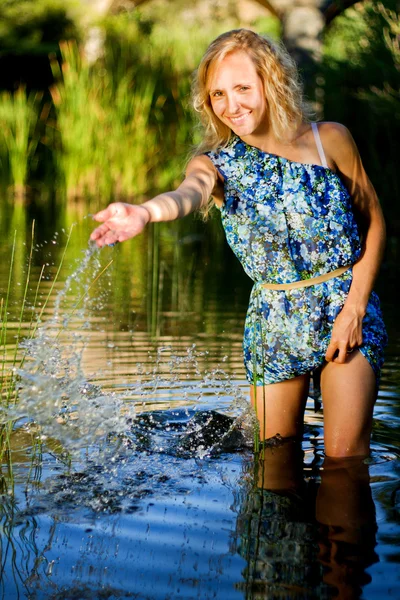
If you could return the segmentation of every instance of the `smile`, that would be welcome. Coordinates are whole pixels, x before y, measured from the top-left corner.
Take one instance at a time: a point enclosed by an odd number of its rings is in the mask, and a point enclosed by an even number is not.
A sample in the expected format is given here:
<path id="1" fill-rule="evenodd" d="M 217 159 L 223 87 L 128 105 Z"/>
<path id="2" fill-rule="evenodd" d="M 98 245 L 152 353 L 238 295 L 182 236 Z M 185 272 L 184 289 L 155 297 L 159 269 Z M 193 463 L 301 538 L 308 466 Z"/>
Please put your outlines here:
<path id="1" fill-rule="evenodd" d="M 251 113 L 251 111 L 237 117 L 228 117 L 231 122 L 237 124 L 238 124 L 244 121 Z"/>

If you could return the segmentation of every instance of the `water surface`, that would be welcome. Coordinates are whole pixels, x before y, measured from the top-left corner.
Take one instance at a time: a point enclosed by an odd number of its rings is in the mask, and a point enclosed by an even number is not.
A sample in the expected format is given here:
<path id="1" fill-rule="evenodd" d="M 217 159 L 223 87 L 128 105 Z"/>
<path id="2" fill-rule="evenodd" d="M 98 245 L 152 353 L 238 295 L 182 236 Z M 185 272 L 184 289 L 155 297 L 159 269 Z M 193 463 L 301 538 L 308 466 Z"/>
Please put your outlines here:
<path id="1" fill-rule="evenodd" d="M 146 235 L 111 249 L 93 252 L 86 242 L 93 226 L 86 207 L 78 205 L 47 214 L 39 208 L 3 205 L 0 286 L 3 296 L 7 290 L 13 234 L 17 231 L 6 344 L 6 365 L 12 365 L 15 336 L 26 337 L 53 283 L 73 222 L 74 226 L 59 277 L 51 293 L 33 341 L 24 345 L 25 363 L 15 362 L 20 374 L 19 403 L 3 400 L 3 437 L 6 441 L 1 474 L 1 597 L 47 599 L 125 598 L 154 599 L 368 598 L 399 597 L 399 509 L 400 505 L 399 460 L 399 336 L 394 288 L 385 267 L 378 283 L 390 338 L 375 414 L 371 457 L 367 464 L 350 463 L 336 468 L 323 459 L 323 412 L 314 413 L 311 400 L 307 403 L 305 436 L 301 449 L 290 443 L 267 448 L 261 461 L 253 453 L 252 420 L 241 354 L 242 329 L 251 284 L 224 242 L 219 225 L 192 219 L 150 229 Z M 37 217 L 26 308 L 18 334 L 30 245 L 31 217 Z M 44 264 L 43 278 L 35 305 L 36 285 Z"/>

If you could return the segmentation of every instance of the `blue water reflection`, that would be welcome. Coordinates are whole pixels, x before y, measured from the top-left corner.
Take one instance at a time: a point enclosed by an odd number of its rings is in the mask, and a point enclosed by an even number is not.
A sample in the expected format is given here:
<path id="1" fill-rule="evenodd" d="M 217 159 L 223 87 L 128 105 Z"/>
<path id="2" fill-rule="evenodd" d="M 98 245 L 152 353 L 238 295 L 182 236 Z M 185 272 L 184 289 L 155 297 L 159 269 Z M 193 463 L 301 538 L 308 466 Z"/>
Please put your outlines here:
<path id="1" fill-rule="evenodd" d="M 1 429 L 2 457 L 0 484 L 1 561 L 0 598 L 58 599 L 135 598 L 142 600 L 193 599 L 338 598 L 381 598 L 399 596 L 400 420 L 399 334 L 394 289 L 387 280 L 379 282 L 390 338 L 375 414 L 371 458 L 365 463 L 328 463 L 323 454 L 323 414 L 314 412 L 311 398 L 307 404 L 305 433 L 302 447 L 276 440 L 260 457 L 253 454 L 252 417 L 247 411 L 247 390 L 241 358 L 241 337 L 250 284 L 226 248 L 214 224 L 205 236 L 203 223 L 191 223 L 197 236 L 192 243 L 181 225 L 160 234 L 159 263 L 149 249 L 156 243 L 150 237 L 101 253 L 99 270 L 113 257 L 114 262 L 88 294 L 88 304 L 75 311 L 56 343 L 62 358 L 43 381 L 41 390 L 45 417 L 40 428 L 33 421 L 39 402 L 29 388 L 29 404 L 21 391 L 18 419 L 8 434 L 4 415 Z M 48 263 L 45 287 L 48 291 L 61 256 L 66 234 L 40 231 L 28 302 L 33 298 L 42 263 Z M 16 331 L 29 243 L 29 219 L 15 216 L 20 238 L 9 316 L 8 352 Z M 54 320 L 56 295 L 83 259 L 90 222 L 80 219 L 61 274 L 43 317 L 43 325 Z M 93 282 L 94 270 L 90 268 L 63 301 L 63 315 L 71 314 L 82 285 Z M 46 338 L 38 368 L 49 359 L 54 367 L 51 338 Z M 101 424 L 104 409 L 118 413 L 118 420 L 105 421 L 94 436 L 89 423 Z M 0 264 L 0 288 L 7 289 L 8 263 Z M 10 250 L 9 239 L 4 231 L 3 253 Z M 65 434 L 67 419 L 73 434 Z M 2 227 L 11 222 L 5 214 Z M 61 403 L 55 406 L 56 390 Z"/>

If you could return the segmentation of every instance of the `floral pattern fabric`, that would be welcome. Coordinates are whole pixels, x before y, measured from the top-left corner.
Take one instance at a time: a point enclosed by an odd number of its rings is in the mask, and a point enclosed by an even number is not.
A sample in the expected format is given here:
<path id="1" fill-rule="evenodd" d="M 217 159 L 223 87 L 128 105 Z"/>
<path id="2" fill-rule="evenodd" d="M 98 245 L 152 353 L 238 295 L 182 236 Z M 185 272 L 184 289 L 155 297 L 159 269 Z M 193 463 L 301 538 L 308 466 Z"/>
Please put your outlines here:
<path id="1" fill-rule="evenodd" d="M 224 203 L 220 209 L 227 240 L 248 275 L 255 283 L 250 298 L 244 333 L 244 360 L 248 380 L 259 385 L 278 382 L 313 371 L 322 365 L 334 322 L 346 299 L 352 279 L 351 269 L 339 276 L 320 284 L 294 290 L 266 290 L 260 283 L 286 283 L 315 277 L 353 263 L 358 259 L 361 251 L 360 239 L 349 193 L 338 175 L 328 168 L 320 165 L 300 163 L 259 150 L 235 136 L 226 147 L 207 154 L 224 178 Z M 370 363 L 378 378 L 383 361 L 383 350 L 387 340 L 378 297 L 372 292 L 363 323 L 363 343 L 360 350 Z"/>

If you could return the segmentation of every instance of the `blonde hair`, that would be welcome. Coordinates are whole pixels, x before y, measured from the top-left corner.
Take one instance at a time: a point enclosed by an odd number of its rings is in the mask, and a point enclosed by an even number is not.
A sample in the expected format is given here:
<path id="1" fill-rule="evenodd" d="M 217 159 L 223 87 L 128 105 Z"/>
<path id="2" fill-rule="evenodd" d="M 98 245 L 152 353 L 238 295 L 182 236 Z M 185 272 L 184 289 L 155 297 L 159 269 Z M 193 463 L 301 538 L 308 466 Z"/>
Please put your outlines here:
<path id="1" fill-rule="evenodd" d="M 226 145 L 229 141 L 232 135 L 231 129 L 219 120 L 213 111 L 210 100 L 208 82 L 211 67 L 220 62 L 229 54 L 236 51 L 245 51 L 254 62 L 257 72 L 263 83 L 266 96 L 269 122 L 275 137 L 279 140 L 290 140 L 290 135 L 304 120 L 308 121 L 312 111 L 303 98 L 303 91 L 296 64 L 282 44 L 247 29 L 238 29 L 223 33 L 211 43 L 201 61 L 195 76 L 192 93 L 194 109 L 198 112 L 204 129 L 203 140 L 197 149 L 197 154 Z"/>

